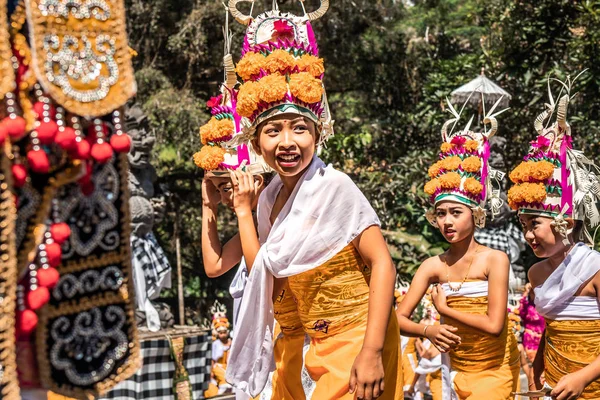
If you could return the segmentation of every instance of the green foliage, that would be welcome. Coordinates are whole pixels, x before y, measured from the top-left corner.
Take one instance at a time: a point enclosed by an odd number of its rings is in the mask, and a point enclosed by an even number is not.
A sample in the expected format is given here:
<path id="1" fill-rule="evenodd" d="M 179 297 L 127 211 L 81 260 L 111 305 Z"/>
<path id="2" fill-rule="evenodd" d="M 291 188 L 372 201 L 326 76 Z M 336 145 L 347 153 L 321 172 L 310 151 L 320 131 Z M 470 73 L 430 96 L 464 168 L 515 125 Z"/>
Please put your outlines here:
<path id="1" fill-rule="evenodd" d="M 600 64 L 596 61 L 600 50 L 600 0 L 541 0 L 533 2 L 518 0 L 421 0 L 409 7 L 400 1 L 378 0 L 335 0 L 326 16 L 313 24 L 326 65 L 325 82 L 335 121 L 336 135 L 328 143 L 322 157 L 351 175 L 372 202 L 379 214 L 395 260 L 401 273 L 411 274 L 423 259 L 442 250 L 445 243 L 422 217 L 428 201 L 422 190 L 426 168 L 433 159 L 440 140 L 440 127 L 448 117 L 443 101 L 453 89 L 476 77 L 484 66 L 488 76 L 513 95 L 510 111 L 501 116 L 499 134 L 508 139 L 507 166 L 514 166 L 521 157 L 533 135 L 532 122 L 544 107 L 548 74 L 554 73 L 575 75 L 587 67 L 590 71 L 575 84 L 578 94 L 568 112 L 577 146 L 593 157 L 599 156 L 600 118 Z M 220 0 L 128 0 L 130 45 L 140 54 L 135 60 L 140 98 L 158 137 L 154 160 L 161 180 L 171 192 L 168 214 L 159 228 L 160 241 L 175 265 L 175 237 L 180 237 L 187 294 L 211 299 L 222 295 L 232 275 L 209 281 L 203 273 L 200 248 L 201 204 L 201 172 L 192 164 L 191 155 L 199 149 L 198 127 L 210 117 L 203 103 L 217 92 L 222 76 L 223 39 L 221 30 L 225 13 Z M 219 215 L 224 240 L 235 232 L 236 225 L 230 213 L 222 209 Z M 244 28 L 231 19 L 230 26 L 234 33 L 233 54 L 237 60 Z M 300 12 L 298 1 L 279 1 L 281 9 Z M 255 1 L 255 14 L 271 6 L 271 1 Z M 306 0 L 306 9 L 316 9 L 318 0 Z"/>

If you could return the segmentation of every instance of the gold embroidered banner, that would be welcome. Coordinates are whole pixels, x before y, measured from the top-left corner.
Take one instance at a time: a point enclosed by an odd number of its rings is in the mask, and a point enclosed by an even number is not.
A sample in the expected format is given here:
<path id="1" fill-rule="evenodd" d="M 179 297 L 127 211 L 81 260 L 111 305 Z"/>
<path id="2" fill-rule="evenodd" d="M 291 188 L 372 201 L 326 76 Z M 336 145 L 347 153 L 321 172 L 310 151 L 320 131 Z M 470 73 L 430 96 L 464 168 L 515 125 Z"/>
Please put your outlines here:
<path id="1" fill-rule="evenodd" d="M 30 30 L 30 40 L 33 57 L 33 66 L 37 79 L 52 98 L 72 113 L 88 117 L 95 117 L 105 115 L 122 106 L 135 94 L 136 89 L 126 33 L 124 0 L 26 0 L 27 12 Z"/>
<path id="2" fill-rule="evenodd" d="M 7 92 L 12 91 L 15 85 L 15 78 L 11 60 L 12 54 L 9 38 L 8 25 L 8 17 L 7 0 L 0 0 L 0 100 L 3 99 Z"/>

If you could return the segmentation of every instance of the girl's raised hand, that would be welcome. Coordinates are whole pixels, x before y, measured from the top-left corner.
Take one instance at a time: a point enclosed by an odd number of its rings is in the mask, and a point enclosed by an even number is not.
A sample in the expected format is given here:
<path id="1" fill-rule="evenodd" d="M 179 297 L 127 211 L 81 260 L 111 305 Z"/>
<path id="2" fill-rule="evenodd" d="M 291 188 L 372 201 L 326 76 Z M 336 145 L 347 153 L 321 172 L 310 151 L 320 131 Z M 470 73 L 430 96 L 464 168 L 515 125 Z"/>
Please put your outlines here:
<path id="1" fill-rule="evenodd" d="M 252 174 L 239 169 L 230 172 L 233 188 L 233 206 L 237 216 L 239 217 L 247 215 L 252 213 L 252 206 L 256 197 L 259 188 L 257 183 L 256 183 Z"/>

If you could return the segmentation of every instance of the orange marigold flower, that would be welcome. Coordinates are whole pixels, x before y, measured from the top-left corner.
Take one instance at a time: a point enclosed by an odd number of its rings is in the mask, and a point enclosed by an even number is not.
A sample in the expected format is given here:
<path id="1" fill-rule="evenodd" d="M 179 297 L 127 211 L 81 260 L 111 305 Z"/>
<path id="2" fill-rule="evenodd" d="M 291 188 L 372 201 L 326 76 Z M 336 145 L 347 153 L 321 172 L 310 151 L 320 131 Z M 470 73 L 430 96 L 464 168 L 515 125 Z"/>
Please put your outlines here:
<path id="1" fill-rule="evenodd" d="M 470 177 L 465 180 L 464 185 L 464 189 L 468 192 L 473 195 L 477 195 L 481 193 L 483 189 L 483 186 L 477 179 Z"/>
<path id="2" fill-rule="evenodd" d="M 520 204 L 534 204 L 543 203 L 547 195 L 545 185 L 540 182 L 533 183 L 527 182 L 522 182 L 509 189 L 508 195 L 509 205 L 516 210 Z"/>
<path id="3" fill-rule="evenodd" d="M 441 151 L 444 153 L 446 153 L 452 150 L 453 146 L 451 143 L 445 142 L 441 144 Z"/>
<path id="4" fill-rule="evenodd" d="M 447 189 L 451 189 L 460 188 L 461 178 L 459 174 L 455 172 L 449 172 L 443 175 L 442 175 L 438 178 L 440 182 L 442 188 Z"/>
<path id="5" fill-rule="evenodd" d="M 217 142 L 225 138 L 233 135 L 234 131 L 234 124 L 232 120 L 226 118 L 219 120 L 214 117 L 212 117 L 207 124 L 203 125 L 200 129 L 200 135 L 201 143 L 204 145 L 211 142 Z"/>
<path id="6" fill-rule="evenodd" d="M 297 58 L 296 63 L 300 71 L 308 72 L 309 73 L 316 78 L 320 77 L 324 72 L 324 62 L 322 58 L 319 58 L 307 53 L 303 55 L 298 59 Z"/>
<path id="7" fill-rule="evenodd" d="M 245 117 L 249 117 L 255 112 L 258 107 L 258 104 L 260 100 L 258 93 L 258 83 L 251 81 L 249 81 L 241 85 L 238 95 L 237 100 L 236 110 L 239 115 Z"/>
<path id="8" fill-rule="evenodd" d="M 258 83 L 258 97 L 263 101 L 267 103 L 271 103 L 277 101 L 282 100 L 285 96 L 287 92 L 287 85 L 286 78 L 283 76 L 278 74 L 274 74 L 263 77 Z"/>
<path id="9" fill-rule="evenodd" d="M 244 56 L 238 63 L 236 67 L 236 71 L 244 81 L 251 79 L 251 77 L 259 73 L 261 68 L 265 68 L 265 56 L 260 53 L 248 52 Z"/>
<path id="10" fill-rule="evenodd" d="M 295 59 L 288 51 L 280 49 L 276 49 L 270 54 L 266 57 L 266 61 L 264 65 L 265 70 L 271 73 L 283 72 L 294 67 L 296 63 Z"/>
<path id="11" fill-rule="evenodd" d="M 452 157 L 447 157 L 441 160 L 440 162 L 441 168 L 442 168 L 447 171 L 454 171 L 458 169 L 461 164 L 461 160 L 460 157 L 456 156 L 450 156 Z"/>
<path id="12" fill-rule="evenodd" d="M 321 100 L 324 91 L 321 80 L 317 79 L 307 72 L 302 72 L 290 75 L 289 85 L 292 95 L 304 102 L 309 104 L 318 102 Z"/>
<path id="13" fill-rule="evenodd" d="M 441 186 L 439 179 L 432 179 L 432 180 L 426 183 L 424 187 L 424 192 L 430 196 L 434 194 Z"/>
<path id="14" fill-rule="evenodd" d="M 203 146 L 200 151 L 194 154 L 193 157 L 194 161 L 197 166 L 206 170 L 213 170 L 218 168 L 220 164 L 224 161 L 224 156 L 226 152 L 222 147 L 218 146 Z"/>
<path id="15" fill-rule="evenodd" d="M 529 182 L 533 181 L 536 182 L 542 182 L 552 177 L 555 168 L 553 163 L 544 160 L 539 161 L 526 161 L 522 162 L 511 172 L 509 176 L 512 182 L 516 183 Z"/>
<path id="16" fill-rule="evenodd" d="M 479 172 L 482 166 L 481 160 L 477 157 L 476 156 L 472 156 L 464 159 L 461 164 L 463 171 L 472 173 Z"/>
<path id="17" fill-rule="evenodd" d="M 440 161 L 439 163 L 439 161 L 430 166 L 430 167 L 428 170 L 428 175 L 432 178 L 434 178 L 438 176 L 441 171 Z"/>
<path id="18" fill-rule="evenodd" d="M 468 151 L 469 151 L 473 152 L 477 150 L 479 146 L 479 142 L 476 140 L 467 140 L 464 145 L 464 148 Z"/>

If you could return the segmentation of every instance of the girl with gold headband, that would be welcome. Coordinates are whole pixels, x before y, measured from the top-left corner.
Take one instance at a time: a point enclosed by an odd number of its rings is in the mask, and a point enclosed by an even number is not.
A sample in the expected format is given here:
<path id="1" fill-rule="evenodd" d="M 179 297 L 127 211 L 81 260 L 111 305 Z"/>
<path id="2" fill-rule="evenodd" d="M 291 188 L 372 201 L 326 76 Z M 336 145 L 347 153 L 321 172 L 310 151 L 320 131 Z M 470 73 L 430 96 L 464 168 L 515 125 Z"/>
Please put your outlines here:
<path id="1" fill-rule="evenodd" d="M 230 52 L 230 37 L 227 27 L 225 31 L 226 50 L 224 60 L 226 71 L 220 95 L 209 100 L 206 105 L 211 109 L 212 116 L 209 122 L 200 128 L 201 150 L 193 156 L 197 166 L 205 170 L 202 186 L 203 209 L 202 216 L 202 250 L 205 272 L 210 277 L 219 277 L 238 265 L 238 269 L 230 286 L 230 293 L 234 300 L 234 334 L 238 323 L 237 319 L 245 287 L 249 269 L 243 257 L 239 233 L 221 246 L 217 222 L 217 211 L 219 202 L 233 210 L 233 190 L 229 170 L 243 168 L 249 172 L 256 183 L 257 193 L 261 192 L 266 185 L 265 178 L 269 170 L 260 156 L 256 155 L 248 145 L 227 146 L 228 142 L 240 134 L 246 121 L 241 118 L 236 110 L 238 97 L 237 78 Z M 274 313 L 278 324 L 274 333 L 276 370 L 272 377 L 272 388 L 273 398 L 283 398 L 304 399 L 307 388 L 303 387 L 301 376 L 303 365 L 303 351 L 305 336 L 296 309 L 296 305 L 287 287 L 283 287 L 274 298 Z M 256 209 L 256 200 L 252 205 L 252 209 Z M 223 381 L 225 369 L 221 368 Z"/>
<path id="2" fill-rule="evenodd" d="M 491 192 L 491 181 L 497 173 L 489 168 L 489 138 L 498 130 L 494 112 L 498 102 L 484 119 L 484 132 L 469 131 L 471 121 L 464 130 L 456 134 L 448 133 L 447 128 L 461 117 L 450 104 L 454 118 L 446 122 L 442 129 L 443 142 L 439 160 L 429 168 L 430 181 L 425 185 L 425 192 L 430 195 L 434 208 L 426 214 L 431 224 L 438 228 L 450 245 L 449 249 L 441 255 L 427 259 L 418 269 L 406 295 L 398 310 L 402 334 L 427 338 L 442 352 L 442 390 L 444 399 L 495 400 L 512 399 L 511 393 L 516 389 L 519 375 L 519 356 L 516 339 L 509 329 L 507 311 L 509 261 L 505 253 L 482 246 L 474 240 L 475 227 L 482 227 L 485 223 L 485 203 Z M 432 291 L 433 303 L 442 318 L 441 324 L 433 326 L 415 323 L 408 318 L 431 284 L 437 284 Z M 497 197 L 492 195 L 492 210 L 497 209 Z"/>
<path id="3" fill-rule="evenodd" d="M 532 266 L 528 274 L 535 296 L 535 308 L 546 320 L 545 334 L 534 362 L 534 382 L 530 382 L 530 388 L 542 389 L 540 375 L 544 372 L 546 384 L 550 386 L 552 398 L 560 400 L 600 398 L 600 273 L 600 254 L 586 246 L 581 240 L 593 243 L 593 239 L 587 230 L 600 224 L 600 214 L 598 207 L 600 193 L 599 168 L 579 151 L 572 149 L 571 129 L 566 119 L 572 82 L 570 78 L 561 86 L 566 92 L 556 105 L 549 86 L 550 101 L 545 110 L 534 122 L 538 136 L 532 143 L 525 160 L 511 172 L 510 178 L 515 184 L 509 191 L 508 197 L 510 205 L 518 212 L 526 239 L 536 256 L 544 260 Z M 556 112 L 556 121 L 547 128 L 543 125 Z"/>
<path id="4" fill-rule="evenodd" d="M 279 284 L 287 283 L 295 300 L 303 329 L 310 337 L 310 347 L 305 357 L 305 366 L 316 385 L 312 399 L 402 399 L 402 387 L 399 367 L 399 331 L 392 307 L 395 277 L 395 270 L 373 208 L 349 177 L 322 162 L 316 155 L 317 149 L 333 132 L 322 81 L 324 70 L 310 22 L 323 15 L 329 2 L 323 1 L 319 10 L 299 16 L 280 12 L 277 8 L 253 18 L 242 14 L 235 8 L 238 1 L 232 0 L 230 5 L 233 15 L 248 26 L 237 72 L 245 80 L 238 95 L 237 112 L 250 120 L 251 127 L 244 136 L 277 174 L 260 196 L 257 209 L 258 232 L 252 219 L 251 205 L 256 195 L 256 187 L 249 174 L 239 170 L 232 172 L 234 187 L 234 208 L 238 218 L 243 253 L 248 265 L 252 266 L 241 308 L 239 329 L 233 342 L 227 380 L 253 397 L 261 391 L 273 366 L 273 294 Z"/>

